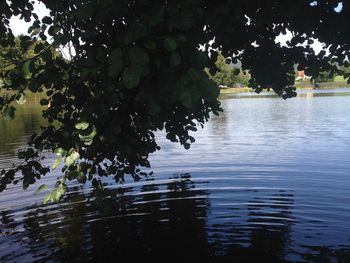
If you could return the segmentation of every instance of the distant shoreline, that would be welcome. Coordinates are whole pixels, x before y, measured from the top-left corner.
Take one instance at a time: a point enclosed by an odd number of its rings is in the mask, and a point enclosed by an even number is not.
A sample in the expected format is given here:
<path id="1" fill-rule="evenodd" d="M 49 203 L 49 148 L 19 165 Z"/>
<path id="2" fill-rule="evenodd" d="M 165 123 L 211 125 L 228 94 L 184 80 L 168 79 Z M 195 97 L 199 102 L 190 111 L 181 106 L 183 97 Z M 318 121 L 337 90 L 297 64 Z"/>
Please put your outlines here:
<path id="1" fill-rule="evenodd" d="M 296 84 L 297 91 L 298 90 L 324 90 L 329 89 L 346 88 L 350 88 L 350 84 L 348 84 L 345 82 L 327 82 L 323 83 L 320 83 L 318 88 L 314 88 L 314 85 L 302 83 L 302 85 Z M 239 93 L 254 92 L 256 91 L 252 88 L 247 87 L 244 87 L 240 88 L 221 88 L 220 90 L 220 94 L 232 94 Z M 265 92 L 269 90 L 263 89 L 264 93 Z"/>

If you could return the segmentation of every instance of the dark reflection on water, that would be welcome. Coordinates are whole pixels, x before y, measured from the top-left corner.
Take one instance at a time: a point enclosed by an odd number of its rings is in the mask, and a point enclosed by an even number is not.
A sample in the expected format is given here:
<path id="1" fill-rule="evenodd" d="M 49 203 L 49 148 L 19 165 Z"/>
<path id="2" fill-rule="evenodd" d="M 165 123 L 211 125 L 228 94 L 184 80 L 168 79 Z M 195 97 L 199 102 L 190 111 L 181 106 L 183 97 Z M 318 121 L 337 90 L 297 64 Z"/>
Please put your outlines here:
<path id="1" fill-rule="evenodd" d="M 161 139 L 162 151 L 151 157 L 156 176 L 137 182 L 128 181 L 119 187 L 105 181 L 107 191 L 103 193 L 93 193 L 89 185 L 83 187 L 72 184 L 64 203 L 40 207 L 39 203 L 44 194 L 37 196 L 32 195 L 34 188 L 24 192 L 17 186 L 4 193 L 0 193 L 0 262 L 114 262 L 126 260 L 132 262 L 138 260 L 157 262 L 286 262 L 350 262 L 350 178 L 348 174 L 350 167 L 350 105 L 350 97 L 342 94 L 344 90 L 327 95 L 324 91 L 308 93 L 286 102 L 270 97 L 259 100 L 244 97 L 223 99 L 224 114 L 213 118 L 206 128 L 196 134 L 197 141 L 188 152 Z M 19 123 L 0 123 L 0 132 L 3 136 L 0 140 L 0 169 L 15 161 L 14 153 L 29 133 L 37 131 L 42 120 L 39 116 L 40 109 L 19 111 Z M 59 174 L 53 174 L 41 181 L 52 185 Z"/>
<path id="2" fill-rule="evenodd" d="M 267 198 L 253 197 L 242 210 L 246 210 L 247 213 L 244 218 L 240 218 L 240 223 L 234 222 L 237 220 L 231 220 L 224 224 L 214 224 L 210 230 L 213 233 L 210 239 L 213 241 L 213 248 L 221 254 L 221 259 L 234 259 L 238 262 L 258 262 L 263 259 L 267 262 L 282 262 L 286 255 L 289 243 L 289 237 L 293 221 L 290 208 L 291 209 L 293 205 L 293 194 L 283 190 L 278 190 Z M 236 213 L 238 209 L 234 209 L 232 213 Z M 248 195 L 255 196 L 253 195 L 248 193 Z"/>
<path id="3" fill-rule="evenodd" d="M 293 204 L 292 195 L 283 191 L 273 194 L 266 204 L 258 198 L 253 198 L 245 209 L 249 212 L 244 227 L 228 222 L 224 224 L 215 224 L 209 227 L 207 221 L 209 205 L 208 191 L 196 188 L 204 188 L 209 182 L 194 183 L 188 174 L 173 178 L 171 183 L 143 185 L 139 189 L 125 188 L 110 190 L 105 193 L 98 193 L 96 199 L 91 199 L 91 195 L 84 196 L 78 191 L 72 191 L 65 199 L 66 204 L 58 209 L 54 206 L 39 208 L 33 206 L 26 209 L 22 222 L 16 222 L 9 212 L 2 211 L 2 233 L 7 233 L 7 238 L 0 241 L 1 248 L 11 240 L 15 240 L 15 246 L 8 247 L 6 252 L 2 250 L 2 260 L 35 261 L 108 261 L 113 262 L 117 259 L 135 260 L 141 257 L 145 260 L 174 262 L 175 261 L 185 262 L 190 259 L 200 260 L 200 262 L 235 260 L 250 260 L 263 258 L 273 260 L 283 258 L 288 240 L 288 235 L 291 222 L 287 220 L 290 216 L 289 207 Z M 271 207 L 271 213 L 263 212 L 265 207 Z M 248 242 L 252 244 L 248 247 L 241 246 Z"/>
<path id="4" fill-rule="evenodd" d="M 81 189 L 75 186 L 65 199 L 65 204 L 57 206 L 38 207 L 34 205 L 20 211 L 12 210 L 2 211 L 1 215 L 0 262 L 7 262 L 88 262 L 115 262 L 121 260 L 140 260 L 158 262 L 187 262 L 192 259 L 201 262 L 287 262 L 286 256 L 295 252 L 291 250 L 291 233 L 295 218 L 293 217 L 294 195 L 292 190 L 245 190 L 246 202 L 241 203 L 236 207 L 230 207 L 223 210 L 211 207 L 207 181 L 194 182 L 189 174 L 183 174 L 169 179 L 166 183 L 157 183 L 157 181 L 148 181 L 143 185 L 132 187 L 112 188 L 103 193 L 83 194 Z M 297 258 L 306 262 L 330 262 L 336 258 L 341 262 L 347 262 L 350 255 L 349 247 L 334 249 L 326 247 L 305 247 L 306 253 L 296 253 Z M 211 213 L 215 214 L 215 222 L 211 222 Z"/>
<path id="5" fill-rule="evenodd" d="M 4 121 L 0 118 L 0 159 L 2 155 L 9 154 L 12 156 L 16 153 L 14 145 L 18 144 L 22 145 L 26 143 L 26 138 L 29 134 L 39 132 L 41 127 L 38 127 L 44 123 L 40 115 L 41 111 L 41 108 L 32 106 L 20 107 L 20 105 L 17 109 L 17 114 L 16 121 Z"/>
<path id="6" fill-rule="evenodd" d="M 16 225 L 15 220 L 8 214 L 16 211 L 2 212 L 2 233 L 8 233 L 7 238 L 0 239 L 0 247 L 4 248 L 11 240 L 15 240 L 19 247 L 11 246 L 1 251 L 2 261 L 13 260 L 24 261 L 28 259 L 42 261 L 96 261 L 101 262 L 106 261 L 113 262 L 117 259 L 138 259 L 141 255 L 145 259 L 173 261 L 173 259 L 180 260 L 185 260 L 193 254 L 198 259 L 208 258 L 208 251 L 207 236 L 205 228 L 208 205 L 208 192 L 204 190 L 197 190 L 195 183 L 191 182 L 189 175 L 181 175 L 180 177 L 172 179 L 172 182 L 162 185 L 154 184 L 140 186 L 138 190 L 131 188 L 112 189 L 104 193 L 97 193 L 97 198 L 92 198 L 92 194 L 84 195 L 79 191 L 73 191 L 66 197 L 64 206 L 59 207 L 53 206 L 38 208 L 34 206 L 27 208 L 23 217 L 23 221 L 18 224 L 23 224 L 23 229 L 15 232 L 13 230 L 22 226 Z M 19 245 L 16 241 L 21 241 Z"/>

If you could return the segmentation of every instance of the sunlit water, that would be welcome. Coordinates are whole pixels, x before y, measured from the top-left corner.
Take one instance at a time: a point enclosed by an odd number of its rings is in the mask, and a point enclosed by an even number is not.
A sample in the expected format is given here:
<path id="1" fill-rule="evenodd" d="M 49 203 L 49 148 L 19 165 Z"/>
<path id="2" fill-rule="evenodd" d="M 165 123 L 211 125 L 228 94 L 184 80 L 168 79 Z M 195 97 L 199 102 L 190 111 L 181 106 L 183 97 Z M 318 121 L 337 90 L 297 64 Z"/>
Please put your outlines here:
<path id="1" fill-rule="evenodd" d="M 94 194 L 89 186 L 72 185 L 63 203 L 44 206 L 39 206 L 44 194 L 33 196 L 34 187 L 24 192 L 19 184 L 0 194 L 0 262 L 65 262 L 69 261 L 114 262 L 141 258 L 145 262 L 187 262 L 191 260 L 202 262 L 350 262 L 350 93 L 346 88 L 332 91 L 315 91 L 301 92 L 299 97 L 285 101 L 269 94 L 255 95 L 248 94 L 228 95 L 222 98 L 223 115 L 213 117 L 204 129 L 195 133 L 196 143 L 187 151 L 180 146 L 166 141 L 161 133 L 157 135 L 163 149 L 151 157 L 154 176 L 137 182 L 128 181 L 123 185 L 107 185 L 105 194 Z M 15 161 L 16 150 L 25 144 L 27 136 L 38 131 L 41 124 L 40 109 L 27 106 L 19 110 L 17 120 L 10 122 L 0 121 L 0 169 L 8 167 Z M 58 171 L 43 179 L 42 183 L 53 184 L 58 176 Z"/>

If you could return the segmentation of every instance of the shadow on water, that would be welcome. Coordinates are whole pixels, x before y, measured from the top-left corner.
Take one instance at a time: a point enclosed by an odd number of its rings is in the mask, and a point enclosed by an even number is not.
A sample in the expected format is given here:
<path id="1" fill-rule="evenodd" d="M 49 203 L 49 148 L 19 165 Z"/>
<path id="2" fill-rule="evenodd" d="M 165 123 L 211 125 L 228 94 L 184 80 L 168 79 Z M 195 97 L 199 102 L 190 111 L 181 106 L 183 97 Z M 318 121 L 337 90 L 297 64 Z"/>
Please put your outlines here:
<path id="1" fill-rule="evenodd" d="M 212 246 L 212 250 L 215 251 L 215 258 L 217 262 L 246 262 L 286 262 L 285 258 L 289 246 L 291 229 L 293 223 L 293 219 L 291 210 L 293 206 L 293 194 L 287 191 L 280 190 L 267 197 L 254 197 L 246 202 L 245 206 L 241 208 L 231 208 L 233 214 L 230 220 L 223 224 L 213 224 L 209 230 Z M 230 213 L 227 213 L 225 217 Z"/>
<path id="2" fill-rule="evenodd" d="M 22 211 L 2 211 L 2 219 L 0 245 L 0 261 L 42 261 L 75 262 L 80 261 L 103 262 L 113 262 L 124 259 L 131 260 L 141 258 L 155 261 L 170 260 L 186 260 L 193 255 L 197 258 L 207 259 L 207 245 L 205 229 L 206 216 L 209 205 L 206 190 L 197 190 L 195 185 L 190 179 L 188 175 L 181 175 L 165 185 L 153 183 L 143 185 L 139 189 L 129 188 L 110 189 L 103 193 L 97 193 L 97 198 L 92 198 L 91 193 L 84 196 L 79 189 L 73 189 L 66 198 L 65 203 L 60 206 L 38 207 L 27 208 Z M 14 216 L 18 217 L 18 213 L 24 213 L 22 222 L 14 222 Z"/>
<path id="3" fill-rule="evenodd" d="M 121 260 L 131 260 L 141 259 L 147 262 L 187 262 L 192 259 L 198 262 L 285 262 L 286 255 L 290 253 L 291 229 L 294 221 L 292 210 L 294 204 L 292 191 L 276 190 L 267 196 L 256 191 L 248 190 L 250 199 L 238 207 L 227 207 L 223 211 L 212 209 L 209 200 L 208 181 L 198 182 L 192 181 L 189 173 L 170 178 L 165 184 L 150 180 L 139 186 L 110 189 L 93 197 L 92 193 L 83 194 L 84 189 L 72 188 L 63 204 L 44 207 L 33 206 L 18 210 L 1 211 L 0 244 L 0 262 L 87 262 L 115 262 Z M 307 262 L 326 262 L 338 256 L 342 259 L 349 258 L 349 249 L 335 250 L 319 247 L 305 249 L 307 253 L 299 255 Z M 309 253 L 315 249 L 315 256 Z"/>

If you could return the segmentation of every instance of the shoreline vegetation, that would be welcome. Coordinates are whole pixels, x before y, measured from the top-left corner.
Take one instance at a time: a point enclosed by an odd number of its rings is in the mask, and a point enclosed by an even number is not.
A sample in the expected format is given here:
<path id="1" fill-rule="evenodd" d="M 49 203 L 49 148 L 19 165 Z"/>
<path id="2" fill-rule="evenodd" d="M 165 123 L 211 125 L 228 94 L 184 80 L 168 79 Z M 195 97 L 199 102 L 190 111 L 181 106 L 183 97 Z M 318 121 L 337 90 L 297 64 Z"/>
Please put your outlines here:
<path id="1" fill-rule="evenodd" d="M 305 81 L 297 82 L 295 83 L 295 87 L 299 90 L 324 90 L 329 89 L 346 88 L 350 88 L 350 84 L 348 84 L 346 80 L 342 79 L 343 80 L 337 80 L 330 82 L 326 82 L 318 83 L 318 86 L 316 87 L 309 81 Z M 244 93 L 255 92 L 254 89 L 247 87 L 226 87 L 220 89 L 220 94 L 227 94 Z M 264 88 L 263 92 L 269 92 L 269 90 L 265 89 Z"/>
<path id="2" fill-rule="evenodd" d="M 330 82 L 320 83 L 318 87 L 316 89 L 311 83 L 305 84 L 307 83 L 301 83 L 303 84 L 297 83 L 296 86 L 297 90 L 324 90 L 329 89 L 346 88 L 350 88 L 350 84 L 349 84 L 345 81 L 343 82 Z M 254 89 L 249 87 L 228 87 L 226 88 L 221 88 L 220 90 L 220 94 L 226 94 L 247 93 L 255 93 Z M 27 101 L 37 102 L 44 98 L 48 97 L 47 96 L 45 92 L 35 93 L 29 91 L 25 91 L 25 97 Z M 13 92 L 6 90 L 1 90 L 0 88 L 0 97 L 8 95 L 13 94 Z M 270 90 L 264 89 L 263 92 L 272 92 L 274 91 Z"/>

